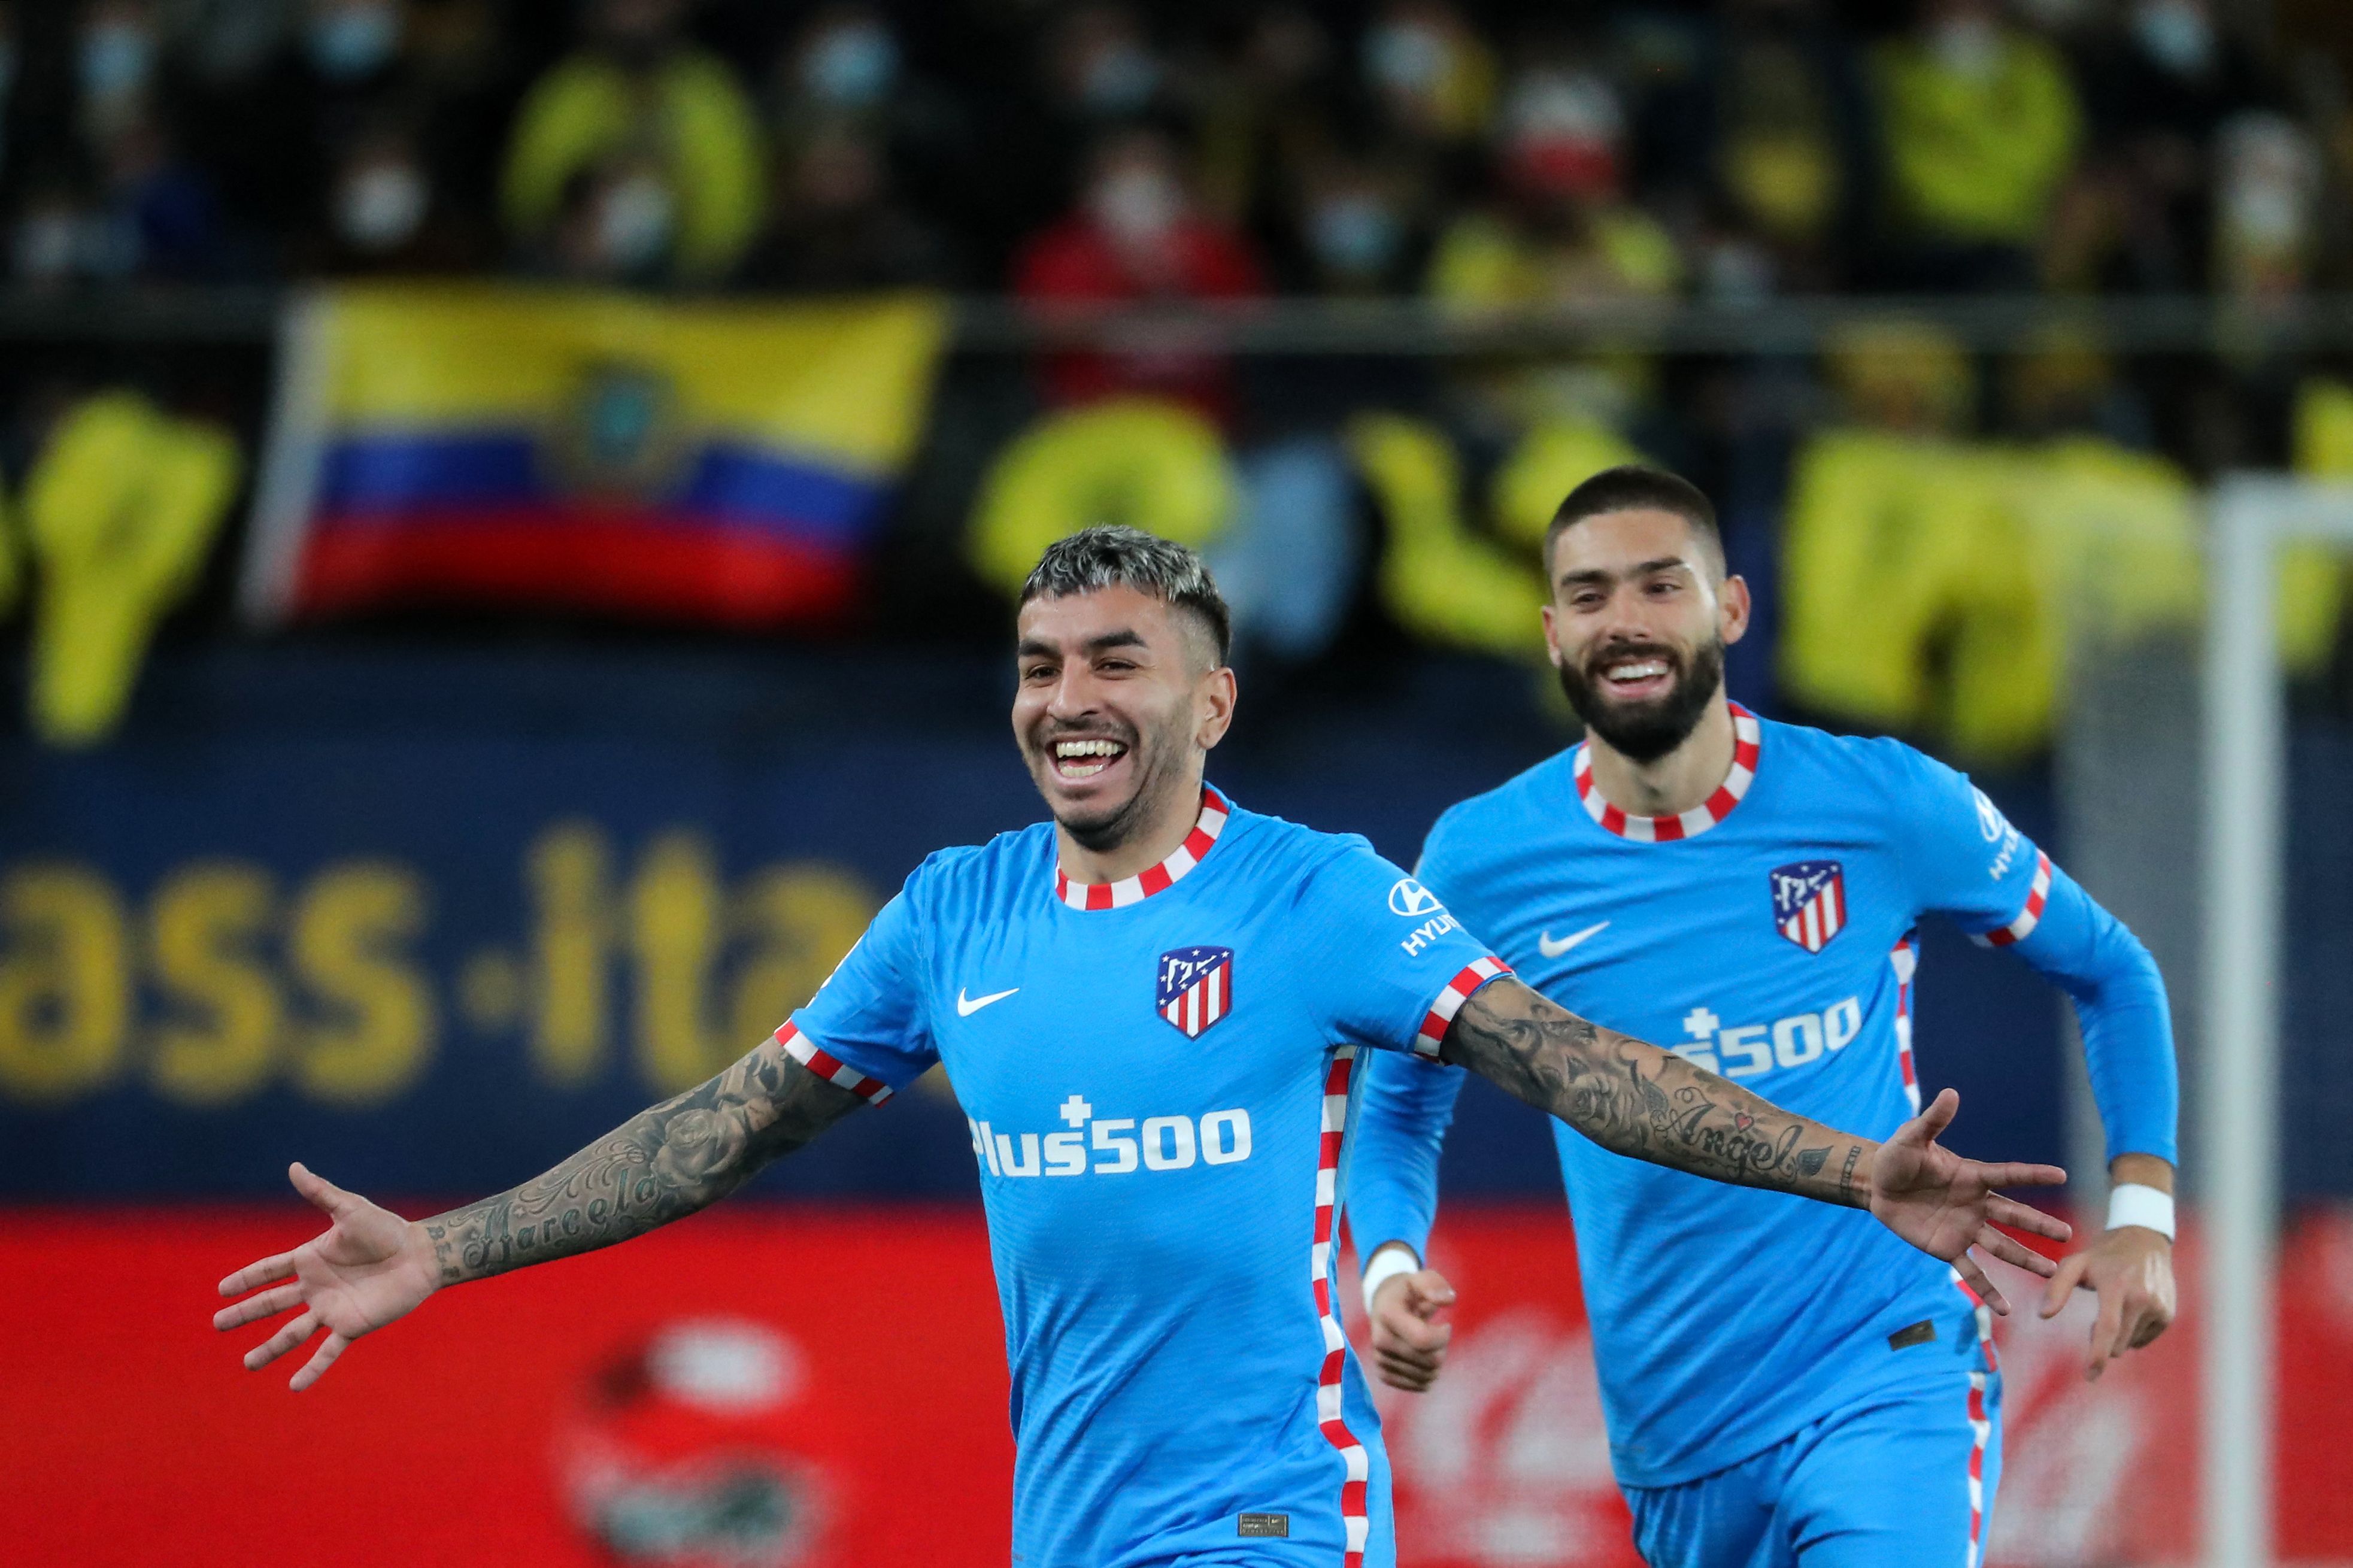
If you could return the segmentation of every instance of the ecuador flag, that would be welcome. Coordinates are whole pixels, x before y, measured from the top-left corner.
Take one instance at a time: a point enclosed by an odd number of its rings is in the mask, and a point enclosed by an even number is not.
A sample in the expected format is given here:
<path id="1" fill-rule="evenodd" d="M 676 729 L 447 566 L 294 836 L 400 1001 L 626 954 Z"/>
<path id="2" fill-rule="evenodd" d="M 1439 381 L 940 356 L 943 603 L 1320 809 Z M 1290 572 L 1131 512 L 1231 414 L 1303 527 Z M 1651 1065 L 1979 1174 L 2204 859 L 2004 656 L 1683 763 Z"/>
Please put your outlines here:
<path id="1" fill-rule="evenodd" d="M 248 616 L 265 624 L 398 603 L 490 602 L 676 616 L 750 626 L 824 620 L 852 604 L 887 492 L 918 441 L 948 320 L 944 301 L 918 297 L 787 304 L 740 301 L 671 303 L 609 293 L 493 285 L 343 287 L 310 295 L 290 309 L 242 590 Z"/>

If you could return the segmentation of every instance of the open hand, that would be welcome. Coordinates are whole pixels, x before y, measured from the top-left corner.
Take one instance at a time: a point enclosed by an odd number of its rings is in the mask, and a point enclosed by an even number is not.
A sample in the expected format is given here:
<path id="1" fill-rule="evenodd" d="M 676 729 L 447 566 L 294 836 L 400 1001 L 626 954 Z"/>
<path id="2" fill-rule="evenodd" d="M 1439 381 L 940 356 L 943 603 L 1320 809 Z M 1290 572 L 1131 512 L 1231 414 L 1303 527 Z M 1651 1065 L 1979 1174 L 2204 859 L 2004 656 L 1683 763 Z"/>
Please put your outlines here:
<path id="1" fill-rule="evenodd" d="M 1433 1321 L 1436 1313 L 1454 1302 L 1455 1293 L 1440 1273 L 1426 1268 L 1392 1277 L 1382 1283 L 1371 1305 L 1371 1343 L 1379 1374 L 1390 1386 L 1409 1392 L 1424 1392 L 1433 1384 L 1442 1365 L 1453 1327 Z"/>
<path id="2" fill-rule="evenodd" d="M 333 1220 L 328 1230 L 296 1249 L 257 1261 L 220 1280 L 219 1294 L 231 1298 L 267 1284 L 275 1287 L 224 1308 L 214 1318 L 216 1330 L 227 1331 L 297 1306 L 305 1309 L 243 1357 L 248 1370 L 258 1369 L 305 1342 L 322 1326 L 328 1338 L 290 1380 L 290 1388 L 301 1392 L 323 1375 L 352 1341 L 413 1310 L 438 1288 L 439 1277 L 432 1248 L 418 1226 L 365 1199 L 340 1189 L 297 1163 L 289 1169 L 295 1190 Z"/>
<path id="3" fill-rule="evenodd" d="M 2109 1360 L 2153 1342 L 2170 1324 L 2176 1313 L 2176 1293 L 2171 1261 L 2172 1243 L 2160 1233 L 2134 1225 L 2106 1231 L 2091 1246 L 2063 1259 L 2047 1285 L 2041 1317 L 2056 1317 L 2077 1287 L 2095 1291 L 2099 1313 L 2091 1332 L 2087 1380 L 2097 1381 Z"/>
<path id="4" fill-rule="evenodd" d="M 1996 1223 L 2063 1243 L 2072 1236 L 2071 1227 L 2052 1215 L 1999 1194 L 1999 1187 L 2061 1185 L 2067 1180 L 2064 1171 L 2055 1166 L 2018 1163 L 1986 1163 L 1962 1158 L 1935 1142 L 1957 1112 L 1958 1094 L 1949 1088 L 1880 1146 L 1871 1163 L 1869 1207 L 1883 1224 L 1918 1248 L 1949 1263 L 1983 1302 L 1998 1313 L 2007 1314 L 2008 1303 L 1972 1255 L 1972 1247 L 2047 1279 L 2057 1274 L 2059 1265 L 1995 1228 Z"/>

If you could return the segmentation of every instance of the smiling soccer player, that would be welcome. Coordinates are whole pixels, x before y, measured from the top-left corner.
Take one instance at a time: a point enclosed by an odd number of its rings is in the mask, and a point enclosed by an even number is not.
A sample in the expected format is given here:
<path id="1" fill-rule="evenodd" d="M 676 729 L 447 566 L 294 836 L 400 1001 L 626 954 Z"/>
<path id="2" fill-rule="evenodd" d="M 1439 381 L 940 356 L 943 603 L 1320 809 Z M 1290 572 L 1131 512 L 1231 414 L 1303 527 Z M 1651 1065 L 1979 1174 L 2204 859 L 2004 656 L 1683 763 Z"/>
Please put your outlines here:
<path id="1" fill-rule="evenodd" d="M 1357 838 L 1328 836 L 1239 808 L 1202 777 L 1236 707 L 1225 605 L 1192 552 L 1133 531 L 1098 528 L 1051 546 L 1026 584 L 1018 616 L 1012 728 L 1053 821 L 926 859 L 807 1006 L 734 1066 L 511 1192 L 412 1223 L 294 1167 L 295 1185 L 334 1221 L 315 1241 L 230 1275 L 224 1295 L 269 1287 L 216 1315 L 222 1329 L 301 1309 L 245 1359 L 257 1367 L 329 1331 L 292 1386 L 312 1384 L 353 1339 L 411 1311 L 438 1289 L 619 1241 L 704 1206 L 848 1113 L 944 1061 L 971 1127 L 1007 1327 L 1016 1438 L 1013 1558 L 1029 1568 L 1113 1568 L 1135 1563 L 1385 1564 L 1394 1558 L 1378 1426 L 1331 1295 L 1337 1190 L 1360 1048 L 1434 1055 L 1481 1072 L 1613 1151 L 1699 1174 L 1862 1208 L 1936 1258 L 2027 1257 L 1990 1219 L 2063 1237 L 2065 1226 L 1991 1190 L 2063 1179 L 2056 1169 L 1962 1161 L 1915 1124 L 1879 1145 L 1793 1116 L 1675 1056 L 1592 1026 L 1523 987 L 1417 885 Z"/>
<path id="2" fill-rule="evenodd" d="M 1910 1013 L 1919 920 L 1939 914 L 2022 957 L 2073 996 L 2119 1186 L 2106 1235 L 2063 1264 L 2044 1300 L 2047 1317 L 2079 1282 L 2100 1296 L 2089 1370 L 2161 1332 L 2173 1313 L 2170 1247 L 2176 1075 L 2164 989 L 2147 952 L 1956 773 L 1893 740 L 1857 740 L 1760 721 L 1725 699 L 1723 648 L 1747 629 L 1747 590 L 1726 569 L 1709 502 L 1674 475 L 1631 467 L 1599 474 L 1566 498 L 1548 531 L 1546 635 L 1565 691 L 1588 725 L 1587 742 L 1444 815 L 1430 835 L 1419 873 L 1539 989 L 1621 1027 L 1672 1040 L 1693 1059 L 1843 1127 L 1918 1125 Z M 1700 1183 L 1566 1135 L 1556 1140 L 1570 1204 L 1615 1469 L 1633 1508 L 1637 1546 L 1656 1568 L 1977 1567 L 2000 1467 L 2000 1382 L 1984 1315 L 1947 1270 L 1857 1217 Z M 1422 1389 L 1438 1374 L 1449 1331 L 1434 1318 L 1452 1291 L 1419 1262 L 1436 1199 L 1436 1157 L 1461 1077 L 1379 1061 L 1370 1067 L 1351 1210 L 1379 1364 L 1392 1384 Z M 1989 1284 L 1965 1260 L 1957 1270 L 1978 1298 Z M 1936 1127 L 1949 1114 L 1950 1090 L 1926 1112 Z"/>

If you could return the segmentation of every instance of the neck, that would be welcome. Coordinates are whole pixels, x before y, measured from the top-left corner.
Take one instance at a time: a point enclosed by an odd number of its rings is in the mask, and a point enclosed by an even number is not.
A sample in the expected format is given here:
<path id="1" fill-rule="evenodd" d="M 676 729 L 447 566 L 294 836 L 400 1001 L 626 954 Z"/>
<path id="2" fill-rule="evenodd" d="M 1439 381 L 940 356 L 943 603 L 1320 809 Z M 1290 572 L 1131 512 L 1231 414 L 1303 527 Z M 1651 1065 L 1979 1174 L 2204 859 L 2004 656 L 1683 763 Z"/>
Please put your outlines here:
<path id="1" fill-rule="evenodd" d="M 1731 773 L 1736 750 L 1736 737 L 1728 700 L 1720 689 L 1693 730 L 1673 750 L 1651 762 L 1637 762 L 1614 749 L 1595 731 L 1588 731 L 1593 784 L 1608 802 L 1632 816 L 1673 816 L 1704 803 Z"/>
<path id="2" fill-rule="evenodd" d="M 1121 881 L 1163 861 L 1183 845 L 1200 817 L 1203 779 L 1197 772 L 1183 784 L 1166 792 L 1138 818 L 1134 830 L 1115 845 L 1092 849 L 1080 843 L 1058 820 L 1056 834 L 1060 868 L 1073 881 L 1100 884 Z"/>

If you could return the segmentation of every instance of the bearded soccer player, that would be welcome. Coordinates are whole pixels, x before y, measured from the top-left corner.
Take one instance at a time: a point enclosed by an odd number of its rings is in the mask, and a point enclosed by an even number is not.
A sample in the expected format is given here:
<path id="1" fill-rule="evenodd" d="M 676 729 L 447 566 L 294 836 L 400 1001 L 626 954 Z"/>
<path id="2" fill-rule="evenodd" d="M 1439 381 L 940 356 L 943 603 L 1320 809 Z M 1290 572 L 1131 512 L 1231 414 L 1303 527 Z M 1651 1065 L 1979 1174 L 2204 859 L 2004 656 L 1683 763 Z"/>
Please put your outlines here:
<path id="1" fill-rule="evenodd" d="M 1008 1331 L 1016 1440 L 1013 1558 L 1029 1568 L 1097 1568 L 1163 1563 L 1346 1565 L 1391 1561 L 1387 1472 L 1366 1387 L 1346 1349 L 1331 1289 L 1332 1238 L 1359 1050 L 1432 1055 L 1475 1069 L 1623 1155 L 1872 1213 L 1938 1258 L 2028 1255 L 1989 1221 L 2063 1236 L 2066 1227 L 1991 1190 L 2063 1179 L 2051 1167 L 1975 1164 L 1936 1146 L 1925 1122 L 1876 1144 L 1790 1115 L 1672 1054 L 1589 1025 L 1527 990 L 1361 839 L 1327 836 L 1241 809 L 1203 782 L 1205 762 L 1235 710 L 1225 605 L 1191 552 L 1126 529 L 1092 529 L 1050 548 L 1026 585 L 1018 615 L 1012 728 L 1053 821 L 930 858 L 881 911 L 816 998 L 738 1064 L 507 1194 L 411 1223 L 295 1167 L 294 1184 L 334 1221 L 322 1237 L 223 1280 L 225 1295 L 267 1287 L 216 1318 L 223 1329 L 301 1309 L 245 1360 L 255 1368 L 329 1331 L 291 1386 L 315 1382 L 353 1340 L 414 1310 L 438 1289 L 617 1242 L 707 1205 L 843 1116 L 944 1062 L 970 1125 Z"/>
<path id="2" fill-rule="evenodd" d="M 1938 914 L 2025 959 L 2074 999 L 2116 1184 L 2106 1233 L 2052 1276 L 2042 1310 L 2052 1316 L 2078 1285 L 2099 1294 L 2089 1370 L 2162 1332 L 2174 1310 L 2169 1254 L 2177 1088 L 2166 994 L 2147 952 L 1959 774 L 1903 744 L 1763 721 L 1725 700 L 1722 656 L 1747 626 L 1746 587 L 1727 574 L 1711 506 L 1694 486 L 1656 470 L 1620 468 L 1572 491 L 1549 528 L 1545 633 L 1565 691 L 1588 730 L 1583 743 L 1445 813 L 1430 834 L 1417 875 L 1535 989 L 1612 1027 L 1674 1042 L 1684 1059 L 1839 1126 L 1945 1126 L 1956 1101 L 1948 1089 L 1921 1116 L 1909 1014 L 1922 917 Z M 1654 1568 L 1873 1568 L 1893 1563 L 1976 1568 L 1999 1470 L 2000 1392 L 1983 1278 L 1916 1252 L 1858 1216 L 1701 1182 L 1567 1134 L 1557 1136 L 1615 1471 L 1631 1506 L 1637 1547 Z M 1421 1260 L 1436 1200 L 1437 1156 L 1461 1075 L 1385 1060 L 1369 1065 L 1350 1213 L 1382 1375 L 1399 1388 L 1425 1388 L 1439 1373 L 1450 1331 L 1435 1315 L 1453 1293 Z"/>

